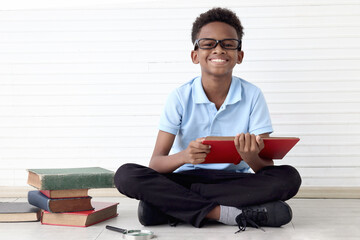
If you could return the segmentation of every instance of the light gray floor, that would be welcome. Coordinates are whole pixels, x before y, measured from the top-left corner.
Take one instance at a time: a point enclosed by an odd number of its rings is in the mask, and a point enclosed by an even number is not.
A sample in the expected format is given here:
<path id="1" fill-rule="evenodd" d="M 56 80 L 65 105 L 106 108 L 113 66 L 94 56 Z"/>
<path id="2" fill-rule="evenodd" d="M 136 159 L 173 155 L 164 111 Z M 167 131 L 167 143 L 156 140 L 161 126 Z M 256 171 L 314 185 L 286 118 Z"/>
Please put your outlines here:
<path id="1" fill-rule="evenodd" d="M 93 200 L 98 201 L 119 202 L 118 212 L 120 216 L 86 228 L 42 225 L 38 222 L 26 223 L 0 223 L 0 240 L 6 240 L 10 239 L 33 240 L 43 239 L 52 240 L 69 240 L 73 239 L 80 240 L 107 240 L 122 239 L 122 234 L 105 229 L 106 224 L 129 229 L 148 229 L 154 231 L 157 239 L 173 240 L 196 239 L 216 240 L 241 239 L 261 240 L 266 239 L 280 239 L 289 240 L 293 239 L 306 240 L 356 239 L 360 240 L 360 199 L 295 199 L 288 201 L 293 210 L 294 216 L 292 222 L 280 228 L 264 228 L 265 232 L 253 228 L 249 228 L 244 232 L 234 234 L 238 227 L 233 226 L 227 226 L 220 224 L 212 224 L 199 229 L 193 227 L 189 225 L 179 225 L 176 227 L 172 227 L 165 225 L 145 228 L 138 222 L 136 214 L 137 205 L 137 201 L 122 197 L 112 198 L 106 198 L 94 197 Z M 26 199 L 4 198 L 0 198 L 0 201 L 26 201 Z"/>

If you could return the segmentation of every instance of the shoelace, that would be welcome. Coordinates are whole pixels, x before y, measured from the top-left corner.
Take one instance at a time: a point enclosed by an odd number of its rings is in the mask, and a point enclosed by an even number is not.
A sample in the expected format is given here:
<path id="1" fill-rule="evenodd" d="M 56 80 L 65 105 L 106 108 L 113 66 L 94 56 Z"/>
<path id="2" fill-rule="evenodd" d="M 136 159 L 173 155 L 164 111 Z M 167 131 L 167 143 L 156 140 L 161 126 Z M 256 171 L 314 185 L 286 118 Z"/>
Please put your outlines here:
<path id="1" fill-rule="evenodd" d="M 238 224 L 239 230 L 235 232 L 235 234 L 246 230 L 247 224 L 255 228 L 260 229 L 265 232 L 265 230 L 258 225 L 255 221 L 261 222 L 262 221 L 267 219 L 266 214 L 266 212 L 264 211 L 243 210 L 243 213 L 240 214 L 236 219 L 236 220 Z"/>
<path id="2" fill-rule="evenodd" d="M 178 219 L 174 218 L 175 217 L 168 216 L 168 225 L 172 227 L 176 227 L 180 222 Z"/>

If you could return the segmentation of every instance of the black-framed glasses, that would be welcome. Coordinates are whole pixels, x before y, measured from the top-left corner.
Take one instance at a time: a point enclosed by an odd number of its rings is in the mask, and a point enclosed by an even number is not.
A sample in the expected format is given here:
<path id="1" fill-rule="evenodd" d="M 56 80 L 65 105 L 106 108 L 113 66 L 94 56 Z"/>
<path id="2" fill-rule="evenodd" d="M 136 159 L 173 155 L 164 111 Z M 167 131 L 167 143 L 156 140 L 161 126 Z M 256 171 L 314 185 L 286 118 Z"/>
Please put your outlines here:
<path id="1" fill-rule="evenodd" d="M 221 47 L 228 50 L 241 50 L 241 40 L 235 39 L 228 39 L 218 40 L 210 38 L 199 38 L 201 39 L 197 39 L 194 44 L 194 50 L 197 50 L 197 48 L 204 49 L 211 49 L 216 48 L 216 47 L 219 43 Z"/>

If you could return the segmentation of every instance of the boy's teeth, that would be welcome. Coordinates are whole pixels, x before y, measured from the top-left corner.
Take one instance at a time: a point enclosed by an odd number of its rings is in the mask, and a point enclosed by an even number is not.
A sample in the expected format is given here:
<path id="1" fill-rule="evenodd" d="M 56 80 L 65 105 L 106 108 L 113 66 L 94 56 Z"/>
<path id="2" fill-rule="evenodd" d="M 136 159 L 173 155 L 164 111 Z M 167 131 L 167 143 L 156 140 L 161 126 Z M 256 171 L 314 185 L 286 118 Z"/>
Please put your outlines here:
<path id="1" fill-rule="evenodd" d="M 219 62 L 224 62 L 226 60 L 220 59 L 213 59 L 210 61 Z"/>

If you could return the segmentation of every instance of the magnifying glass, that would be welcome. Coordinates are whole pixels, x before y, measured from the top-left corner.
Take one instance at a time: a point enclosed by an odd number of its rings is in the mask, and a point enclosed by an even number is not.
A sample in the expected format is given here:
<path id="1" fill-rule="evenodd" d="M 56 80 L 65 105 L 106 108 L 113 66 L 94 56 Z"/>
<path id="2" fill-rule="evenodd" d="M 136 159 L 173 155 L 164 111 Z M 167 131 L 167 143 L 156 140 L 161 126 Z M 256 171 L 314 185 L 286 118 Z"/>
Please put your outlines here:
<path id="1" fill-rule="evenodd" d="M 106 225 L 106 229 L 123 233 L 123 237 L 124 239 L 133 240 L 146 240 L 150 239 L 154 237 L 154 233 L 152 231 L 146 230 L 129 230 L 116 227 L 112 226 Z"/>

